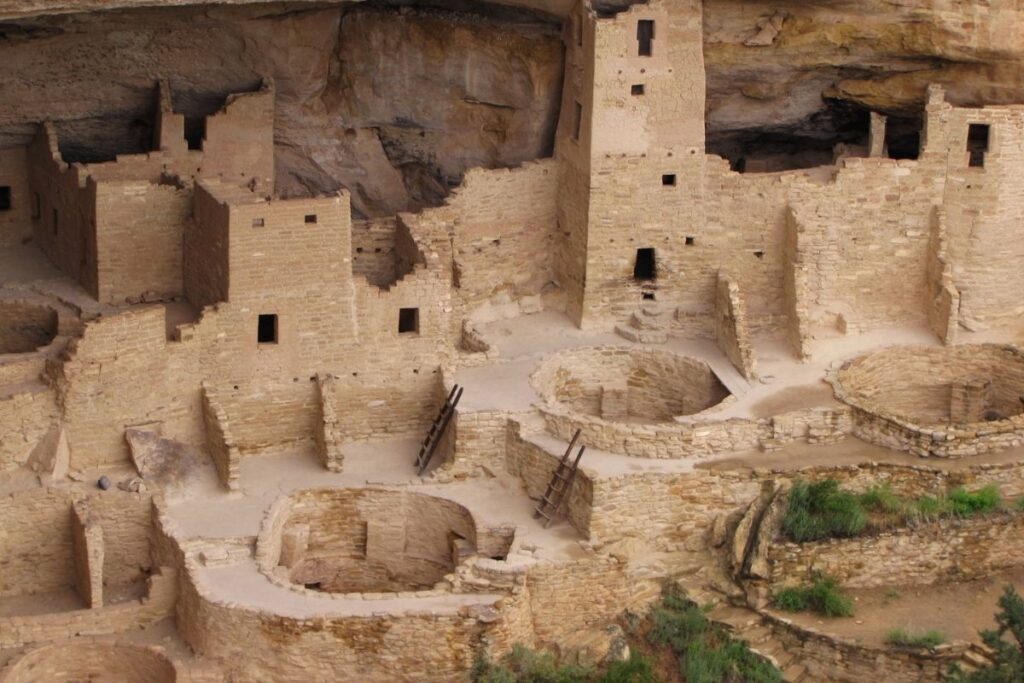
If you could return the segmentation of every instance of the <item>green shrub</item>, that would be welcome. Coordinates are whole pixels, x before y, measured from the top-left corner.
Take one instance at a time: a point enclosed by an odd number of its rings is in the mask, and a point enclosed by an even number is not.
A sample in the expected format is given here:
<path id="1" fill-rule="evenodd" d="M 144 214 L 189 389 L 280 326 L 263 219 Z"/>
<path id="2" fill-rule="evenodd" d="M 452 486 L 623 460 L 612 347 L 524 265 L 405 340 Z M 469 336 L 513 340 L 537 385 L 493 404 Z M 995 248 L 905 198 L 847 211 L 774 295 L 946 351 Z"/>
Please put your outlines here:
<path id="1" fill-rule="evenodd" d="M 611 664 L 607 670 L 599 680 L 599 683 L 659 683 L 659 680 L 650 661 L 641 654 L 632 649 L 629 660 Z"/>
<path id="2" fill-rule="evenodd" d="M 889 630 L 884 641 L 888 644 L 899 647 L 911 648 L 932 649 L 945 642 L 945 635 L 936 630 L 931 630 L 918 634 L 912 634 L 901 628 L 896 628 Z"/>
<path id="3" fill-rule="evenodd" d="M 470 677 L 473 683 L 585 683 L 593 678 L 594 672 L 589 668 L 573 664 L 559 665 L 551 652 L 538 652 L 517 644 L 500 664 L 493 663 L 485 655 L 478 656 L 472 668 Z"/>
<path id="4" fill-rule="evenodd" d="M 801 612 L 809 609 L 808 594 L 808 590 L 804 587 L 785 587 L 778 591 L 774 596 L 774 603 L 776 607 L 788 612 Z"/>
<path id="5" fill-rule="evenodd" d="M 652 628 L 647 638 L 653 643 L 669 645 L 680 660 L 680 670 L 687 683 L 782 683 L 781 673 L 769 662 L 751 652 L 744 642 L 733 639 L 725 629 L 709 621 L 700 607 L 670 589 L 660 605 L 652 611 Z"/>
<path id="6" fill-rule="evenodd" d="M 847 537 L 854 536 L 862 531 L 867 523 L 867 516 L 857 496 L 849 492 L 840 489 L 837 481 L 832 478 L 813 483 L 809 483 L 799 480 L 795 482 L 789 494 L 788 506 L 783 520 L 783 530 L 788 537 L 797 542 L 804 542 L 833 537 Z"/>
<path id="7" fill-rule="evenodd" d="M 999 508 L 1002 502 L 999 490 L 995 485 L 990 485 L 973 492 L 968 492 L 964 487 L 959 487 L 950 492 L 947 496 L 950 504 L 951 513 L 960 516 L 966 517 L 971 515 L 993 511 Z"/>
<path id="8" fill-rule="evenodd" d="M 843 593 L 839 586 L 837 578 L 824 574 L 816 574 L 809 585 L 783 588 L 775 594 L 773 602 L 776 607 L 785 611 L 793 612 L 810 611 L 829 617 L 852 616 L 854 612 L 852 600 Z"/>
<path id="9" fill-rule="evenodd" d="M 1024 680 L 1024 601 L 1012 586 L 1007 586 L 998 602 L 1000 609 L 996 616 L 997 630 L 985 630 L 980 633 L 983 642 L 991 652 L 991 664 L 980 667 L 968 674 L 954 666 L 946 680 L 952 683 L 1019 683 Z"/>

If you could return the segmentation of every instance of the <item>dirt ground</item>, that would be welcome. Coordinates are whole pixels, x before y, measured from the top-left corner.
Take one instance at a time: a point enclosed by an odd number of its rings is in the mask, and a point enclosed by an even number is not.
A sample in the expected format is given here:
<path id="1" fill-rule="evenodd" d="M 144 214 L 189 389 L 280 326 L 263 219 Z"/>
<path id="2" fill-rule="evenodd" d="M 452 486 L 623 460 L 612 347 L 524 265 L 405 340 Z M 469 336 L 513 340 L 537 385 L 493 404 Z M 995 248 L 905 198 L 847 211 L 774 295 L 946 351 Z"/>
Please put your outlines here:
<path id="1" fill-rule="evenodd" d="M 778 613 L 797 623 L 869 645 L 882 645 L 888 631 L 898 627 L 915 634 L 935 629 L 943 633 L 947 643 L 957 641 L 979 641 L 978 631 L 995 627 L 994 615 L 998 609 L 997 602 L 1006 585 L 1012 585 L 1024 592 L 1024 567 L 1018 567 L 978 581 L 924 586 L 911 586 L 848 590 L 848 594 L 854 599 L 855 615 L 849 618 L 826 618 L 811 614 Z"/>

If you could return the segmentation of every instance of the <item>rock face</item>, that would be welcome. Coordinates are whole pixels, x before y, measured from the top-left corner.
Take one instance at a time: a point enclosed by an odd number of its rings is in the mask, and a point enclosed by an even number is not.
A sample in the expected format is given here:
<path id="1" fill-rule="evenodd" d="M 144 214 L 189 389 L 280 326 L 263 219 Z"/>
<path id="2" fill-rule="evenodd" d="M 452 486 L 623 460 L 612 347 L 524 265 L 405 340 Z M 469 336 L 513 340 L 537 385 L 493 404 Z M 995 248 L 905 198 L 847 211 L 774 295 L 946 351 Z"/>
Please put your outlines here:
<path id="1" fill-rule="evenodd" d="M 37 0 L 0 0 L 0 64 L 0 147 L 25 143 L 34 122 L 47 118 L 57 121 L 70 158 L 89 160 L 142 149 L 152 130 L 153 81 L 159 74 L 171 78 L 182 107 L 200 114 L 217 109 L 225 93 L 254 87 L 262 74 L 276 78 L 278 91 L 277 152 L 280 191 L 287 196 L 350 188 L 357 213 L 379 216 L 438 202 L 469 166 L 510 166 L 550 153 L 562 79 L 563 55 L 559 22 L 571 10 L 566 0 L 508 0 L 502 4 L 441 2 L 451 9 L 388 5 L 287 3 L 235 0 L 205 4 L 135 0 L 42 3 Z M 752 145 L 783 154 L 830 154 L 836 142 L 863 144 L 867 126 L 866 108 L 880 110 L 909 135 L 916 135 L 927 82 L 944 83 L 952 103 L 967 105 L 1024 102 L 1023 9 L 1016 0 L 705 0 L 704 9 L 708 150 L 728 157 Z"/>
<path id="2" fill-rule="evenodd" d="M 560 94 L 562 51 L 557 23 L 506 11 L 484 13 L 353 6 L 311 9 L 305 4 L 289 6 L 181 7 L 39 17 L 5 27 L 0 53 L 6 72 L 0 83 L 0 147 L 26 143 L 37 120 L 57 121 L 68 159 L 89 161 L 142 150 L 152 135 L 155 79 L 160 75 L 170 78 L 178 110 L 199 115 L 217 110 L 228 92 L 255 88 L 263 74 L 274 78 L 278 93 L 276 131 L 279 189 L 285 196 L 331 191 L 343 186 L 352 190 L 355 210 L 368 215 L 386 214 L 437 202 L 469 166 L 509 166 L 550 153 Z"/>

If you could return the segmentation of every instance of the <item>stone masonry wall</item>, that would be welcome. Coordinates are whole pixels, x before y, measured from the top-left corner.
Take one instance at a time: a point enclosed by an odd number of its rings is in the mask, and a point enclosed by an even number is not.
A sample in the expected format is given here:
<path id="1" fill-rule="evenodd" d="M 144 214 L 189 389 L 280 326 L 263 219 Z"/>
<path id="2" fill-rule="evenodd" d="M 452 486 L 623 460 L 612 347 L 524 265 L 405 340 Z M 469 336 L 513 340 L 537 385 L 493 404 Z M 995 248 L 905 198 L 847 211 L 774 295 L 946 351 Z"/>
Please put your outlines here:
<path id="1" fill-rule="evenodd" d="M 947 581 L 967 581 L 985 577 L 1024 562 L 1024 516 L 1009 513 L 995 516 L 984 516 L 968 519 L 949 519 L 847 539 L 835 539 L 801 544 L 785 542 L 770 544 L 768 552 L 771 574 L 770 583 L 774 587 L 798 583 L 813 571 L 822 571 L 837 577 L 842 585 L 853 588 L 908 585 L 921 586 Z"/>
<path id="2" fill-rule="evenodd" d="M 0 210 L 0 248 L 18 245 L 32 236 L 33 204 L 34 200 L 28 186 L 27 151 L 23 146 L 14 148 L 0 149 L 0 188 L 9 188 L 10 208 L 6 210 Z"/>

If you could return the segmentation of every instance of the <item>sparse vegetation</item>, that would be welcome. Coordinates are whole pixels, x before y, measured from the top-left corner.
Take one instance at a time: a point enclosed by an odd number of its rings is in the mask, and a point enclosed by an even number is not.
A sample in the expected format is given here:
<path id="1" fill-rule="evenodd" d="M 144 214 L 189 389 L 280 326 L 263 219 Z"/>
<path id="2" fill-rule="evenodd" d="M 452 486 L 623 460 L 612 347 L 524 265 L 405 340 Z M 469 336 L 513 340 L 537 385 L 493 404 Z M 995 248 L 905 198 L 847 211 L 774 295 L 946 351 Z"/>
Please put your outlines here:
<path id="1" fill-rule="evenodd" d="M 997 630 L 983 630 L 980 635 L 985 645 L 992 651 L 991 664 L 966 673 L 955 666 L 946 679 L 948 683 L 1018 683 L 1024 680 L 1024 600 L 1012 586 L 1007 586 L 998 602 L 1000 608 L 996 615 Z"/>
<path id="2" fill-rule="evenodd" d="M 945 640 L 944 634 L 936 630 L 929 630 L 923 633 L 917 634 L 913 634 L 901 628 L 895 628 L 888 631 L 885 641 L 889 645 L 900 647 L 918 649 L 932 649 L 942 644 Z"/>
<path id="3" fill-rule="evenodd" d="M 774 595 L 774 604 L 777 608 L 790 612 L 810 611 L 829 617 L 845 617 L 852 616 L 854 612 L 852 600 L 842 591 L 835 577 L 824 574 L 816 574 L 809 585 L 782 588 Z"/>
<path id="4" fill-rule="evenodd" d="M 783 683 L 782 675 L 771 663 L 752 652 L 745 642 L 733 638 L 726 629 L 710 621 L 705 610 L 687 598 L 674 586 L 668 586 L 660 604 L 653 608 L 646 619 L 637 618 L 627 627 L 632 639 L 639 640 L 627 661 L 614 663 L 602 672 L 593 668 L 571 664 L 559 664 L 552 654 L 537 652 L 521 646 L 514 647 L 512 652 L 497 663 L 482 655 L 475 662 L 470 676 L 472 683 L 658 683 L 660 679 L 653 661 L 641 653 L 641 648 L 667 647 L 674 656 L 665 661 L 677 661 L 680 675 L 688 683 Z"/>
<path id="5" fill-rule="evenodd" d="M 725 629 L 712 623 L 701 608 L 669 588 L 661 604 L 651 612 L 652 627 L 648 637 L 652 642 L 669 646 L 678 657 L 681 672 L 687 683 L 781 683 L 782 675 L 772 664 L 751 652 L 744 641 L 733 639 Z"/>
<path id="6" fill-rule="evenodd" d="M 866 530 L 913 524 L 945 517 L 969 517 L 1005 509 L 998 487 L 990 485 L 973 492 L 959 487 L 940 497 L 924 496 L 912 498 L 897 494 L 887 485 L 876 486 L 859 495 L 841 488 L 836 480 L 826 479 L 815 483 L 796 481 L 790 493 L 787 510 L 783 520 L 783 531 L 788 538 L 797 542 L 856 536 Z M 1024 498 L 1012 507 L 1024 512 Z"/>
<path id="7" fill-rule="evenodd" d="M 867 524 L 867 517 L 855 494 L 840 489 L 837 481 L 832 478 L 813 483 L 799 481 L 795 482 L 789 494 L 788 508 L 783 520 L 783 529 L 788 537 L 798 542 L 803 542 L 835 537 L 851 537 L 861 532 Z"/>

